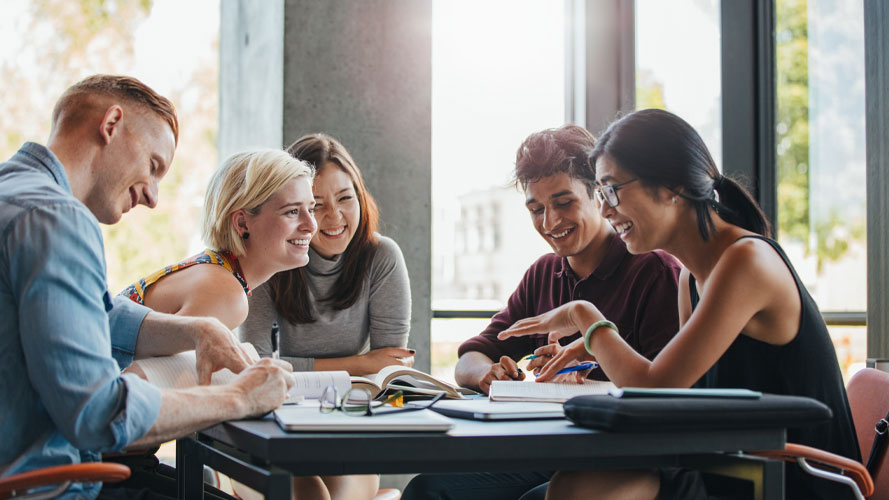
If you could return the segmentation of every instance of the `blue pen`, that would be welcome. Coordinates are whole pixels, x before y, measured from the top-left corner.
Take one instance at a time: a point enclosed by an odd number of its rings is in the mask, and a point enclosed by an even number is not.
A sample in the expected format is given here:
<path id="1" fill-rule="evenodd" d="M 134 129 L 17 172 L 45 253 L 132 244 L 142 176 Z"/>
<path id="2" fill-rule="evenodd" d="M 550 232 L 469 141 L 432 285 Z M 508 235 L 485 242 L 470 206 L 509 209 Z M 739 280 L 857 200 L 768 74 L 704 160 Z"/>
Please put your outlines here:
<path id="1" fill-rule="evenodd" d="M 599 365 L 595 362 L 585 362 L 577 365 L 564 368 L 558 371 L 555 375 L 558 375 L 568 373 L 597 368 Z"/>

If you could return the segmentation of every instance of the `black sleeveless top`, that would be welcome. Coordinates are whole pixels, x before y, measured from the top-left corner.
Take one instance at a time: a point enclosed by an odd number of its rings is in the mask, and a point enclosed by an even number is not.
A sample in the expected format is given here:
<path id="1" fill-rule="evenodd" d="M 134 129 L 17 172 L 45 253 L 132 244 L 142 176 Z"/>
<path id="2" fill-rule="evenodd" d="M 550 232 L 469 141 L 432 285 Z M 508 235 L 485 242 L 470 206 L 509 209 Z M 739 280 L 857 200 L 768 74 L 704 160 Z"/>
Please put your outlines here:
<path id="1" fill-rule="evenodd" d="M 770 244 L 780 256 L 792 274 L 801 299 L 801 315 L 799 329 L 795 338 L 786 345 L 772 345 L 740 334 L 713 367 L 696 383 L 694 387 L 731 388 L 745 388 L 768 393 L 809 397 L 821 401 L 833 411 L 833 420 L 820 425 L 787 429 L 787 441 L 828 451 L 861 462 L 859 448 L 849 405 L 835 351 L 819 309 L 801 282 L 789 260 L 777 242 L 761 236 L 744 236 L 760 239 Z M 786 463 L 785 470 L 787 499 L 834 499 L 854 498 L 847 486 L 809 476 L 794 463 Z M 699 299 L 694 277 L 690 275 L 689 286 L 692 311 L 697 306 Z"/>

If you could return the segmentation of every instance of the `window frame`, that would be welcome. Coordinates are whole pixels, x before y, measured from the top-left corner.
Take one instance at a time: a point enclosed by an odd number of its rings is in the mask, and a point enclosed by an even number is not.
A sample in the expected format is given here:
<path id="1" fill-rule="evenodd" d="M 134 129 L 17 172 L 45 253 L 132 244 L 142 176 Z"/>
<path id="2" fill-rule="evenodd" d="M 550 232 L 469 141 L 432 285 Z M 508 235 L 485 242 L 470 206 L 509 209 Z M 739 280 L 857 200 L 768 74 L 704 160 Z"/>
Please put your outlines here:
<path id="1" fill-rule="evenodd" d="M 722 0 L 720 4 L 722 112 L 722 163 L 724 173 L 747 180 L 757 200 L 777 232 L 777 192 L 775 34 L 775 0 Z M 635 3 L 618 0 L 565 0 L 566 26 L 566 121 L 581 124 L 596 135 L 615 117 L 635 109 Z M 886 64 L 889 41 L 889 8 L 878 2 L 865 2 L 865 32 L 867 84 L 867 185 L 868 311 L 822 311 L 825 322 L 832 326 L 872 326 L 868 331 L 868 357 L 889 357 L 889 336 L 878 332 L 889 332 L 889 267 L 881 249 L 889 247 L 889 171 L 880 165 L 889 165 L 889 147 L 880 139 L 889 135 L 889 64 Z M 491 317 L 499 311 L 481 310 L 432 310 L 433 319 Z M 584 84 L 595 80 L 596 86 Z"/>

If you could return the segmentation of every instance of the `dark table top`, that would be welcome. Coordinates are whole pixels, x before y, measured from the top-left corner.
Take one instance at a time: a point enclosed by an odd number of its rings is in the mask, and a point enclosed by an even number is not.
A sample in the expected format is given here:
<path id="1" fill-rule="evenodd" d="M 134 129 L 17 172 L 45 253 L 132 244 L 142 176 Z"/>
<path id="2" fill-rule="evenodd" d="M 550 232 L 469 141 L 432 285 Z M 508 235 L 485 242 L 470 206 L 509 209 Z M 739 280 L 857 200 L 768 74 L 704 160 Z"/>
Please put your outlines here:
<path id="1" fill-rule="evenodd" d="M 493 422 L 453 419 L 455 426 L 447 433 L 337 432 L 284 432 L 270 416 L 260 420 L 231 421 L 211 427 L 199 433 L 199 440 L 212 444 L 221 444 L 243 453 L 251 462 L 270 464 L 295 474 L 396 473 L 543 470 L 679 465 L 680 456 L 749 450 L 782 448 L 785 441 L 784 428 L 707 431 L 609 433 L 578 427 L 566 419 Z"/>

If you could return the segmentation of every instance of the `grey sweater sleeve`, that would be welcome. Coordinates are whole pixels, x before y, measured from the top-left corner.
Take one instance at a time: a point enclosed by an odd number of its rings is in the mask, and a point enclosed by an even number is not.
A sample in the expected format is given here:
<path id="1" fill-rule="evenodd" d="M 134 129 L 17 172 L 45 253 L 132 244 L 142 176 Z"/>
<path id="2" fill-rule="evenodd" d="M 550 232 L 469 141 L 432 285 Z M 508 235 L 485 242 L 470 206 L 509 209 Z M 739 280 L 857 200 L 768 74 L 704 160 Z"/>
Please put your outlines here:
<path id="1" fill-rule="evenodd" d="M 406 347 L 408 342 L 411 313 L 411 296 L 409 278 L 402 252 L 395 241 L 380 235 L 378 249 L 370 270 L 369 305 L 368 303 L 370 350 L 385 347 Z"/>
<path id="2" fill-rule="evenodd" d="M 270 333 L 273 322 L 278 321 L 280 333 L 281 343 L 283 344 L 288 332 L 293 326 L 278 317 L 271 295 L 270 287 L 266 283 L 253 290 L 251 295 L 248 299 L 249 313 L 247 318 L 238 329 L 239 338 L 243 342 L 248 342 L 252 343 L 261 357 L 271 357 L 271 338 Z M 284 360 L 290 362 L 294 371 L 314 371 L 314 358 L 280 356 Z"/>

